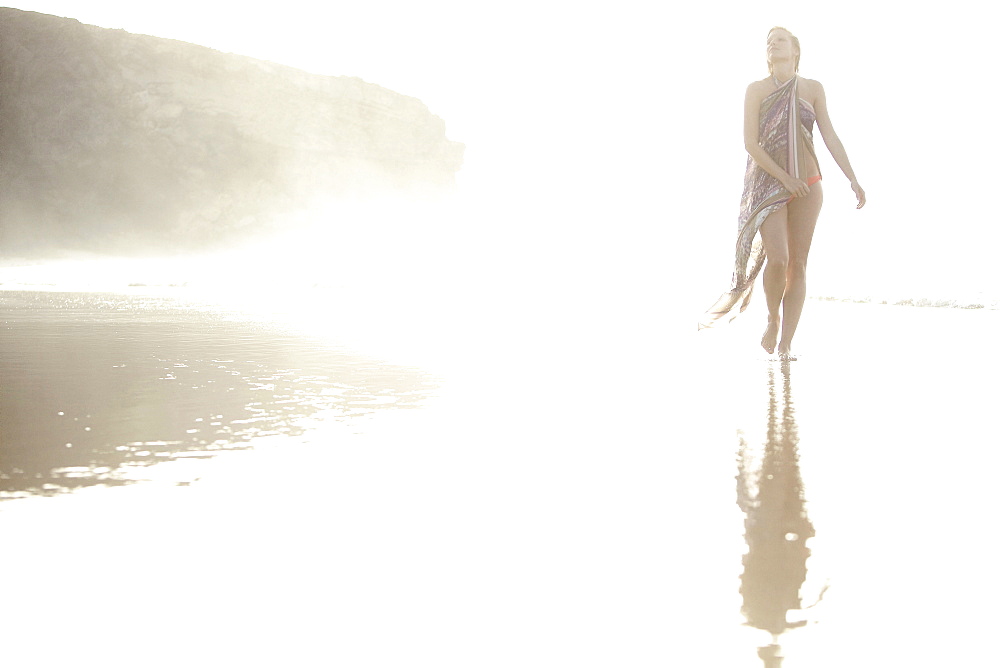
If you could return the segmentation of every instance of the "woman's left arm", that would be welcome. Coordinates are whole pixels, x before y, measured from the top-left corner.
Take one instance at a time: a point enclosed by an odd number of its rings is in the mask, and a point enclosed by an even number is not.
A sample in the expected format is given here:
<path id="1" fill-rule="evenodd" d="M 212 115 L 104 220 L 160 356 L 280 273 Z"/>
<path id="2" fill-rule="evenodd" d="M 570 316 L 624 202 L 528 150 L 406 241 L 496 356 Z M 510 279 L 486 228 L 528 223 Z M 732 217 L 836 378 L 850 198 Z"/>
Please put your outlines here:
<path id="1" fill-rule="evenodd" d="M 854 173 L 845 149 L 832 125 L 827 107 L 825 92 L 821 84 L 817 81 L 813 82 L 816 87 L 816 93 L 814 105 L 817 125 L 823 137 L 825 144 L 838 165 L 849 180 L 858 200 L 857 209 L 863 207 L 866 201 L 865 194 Z"/>

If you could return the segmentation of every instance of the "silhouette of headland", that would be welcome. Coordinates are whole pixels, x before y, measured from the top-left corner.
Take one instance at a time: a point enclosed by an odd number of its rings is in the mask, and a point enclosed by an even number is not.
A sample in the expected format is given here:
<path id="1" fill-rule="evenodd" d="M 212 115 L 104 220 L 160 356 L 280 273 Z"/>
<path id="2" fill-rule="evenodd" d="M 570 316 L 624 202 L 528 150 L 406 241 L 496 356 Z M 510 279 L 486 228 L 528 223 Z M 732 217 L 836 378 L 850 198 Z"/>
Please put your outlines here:
<path id="1" fill-rule="evenodd" d="M 418 100 L 349 76 L 322 76 L 193 44 L 85 25 L 76 20 L 0 7 L 0 254 L 26 256 L 53 248 L 110 251 L 189 250 L 225 244 L 248 233 L 266 231 L 319 198 L 354 198 L 450 188 L 462 163 L 464 146 L 445 137 L 445 123 Z"/>

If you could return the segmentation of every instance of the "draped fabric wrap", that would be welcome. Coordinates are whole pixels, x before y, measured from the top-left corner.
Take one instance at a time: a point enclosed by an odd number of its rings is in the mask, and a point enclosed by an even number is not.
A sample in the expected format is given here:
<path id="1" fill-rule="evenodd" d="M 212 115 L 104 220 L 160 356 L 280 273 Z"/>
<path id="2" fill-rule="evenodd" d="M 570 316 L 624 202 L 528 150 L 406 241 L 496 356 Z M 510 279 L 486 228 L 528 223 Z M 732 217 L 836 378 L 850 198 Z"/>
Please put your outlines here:
<path id="1" fill-rule="evenodd" d="M 699 323 L 699 329 L 710 327 L 733 310 L 739 303 L 739 310 L 731 316 L 730 321 L 746 309 L 750 301 L 755 280 L 765 261 L 765 253 L 758 231 L 768 216 L 788 203 L 793 197 L 779 181 L 759 166 L 752 157 L 748 157 L 739 217 L 734 269 L 730 287 L 702 317 Z M 798 99 L 797 91 L 799 78 L 795 75 L 762 101 L 759 116 L 759 143 L 773 160 L 795 178 L 805 178 L 809 158 L 815 161 L 811 130 L 815 119 L 815 112 L 807 102 Z"/>

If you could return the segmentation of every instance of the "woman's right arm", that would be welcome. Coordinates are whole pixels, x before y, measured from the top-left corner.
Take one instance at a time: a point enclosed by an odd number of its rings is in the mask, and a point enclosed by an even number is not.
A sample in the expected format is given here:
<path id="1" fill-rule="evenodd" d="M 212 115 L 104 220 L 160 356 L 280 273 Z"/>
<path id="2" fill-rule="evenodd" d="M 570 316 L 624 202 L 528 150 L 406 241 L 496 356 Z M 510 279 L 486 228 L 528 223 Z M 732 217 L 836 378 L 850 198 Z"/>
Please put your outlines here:
<path id="1" fill-rule="evenodd" d="M 760 87 L 754 83 L 749 85 L 746 92 L 744 115 L 744 136 L 745 148 L 753 160 L 763 169 L 781 183 L 783 187 L 796 197 L 805 197 L 809 192 L 809 186 L 803 181 L 793 177 L 776 163 L 759 144 L 759 109 L 764 96 Z"/>

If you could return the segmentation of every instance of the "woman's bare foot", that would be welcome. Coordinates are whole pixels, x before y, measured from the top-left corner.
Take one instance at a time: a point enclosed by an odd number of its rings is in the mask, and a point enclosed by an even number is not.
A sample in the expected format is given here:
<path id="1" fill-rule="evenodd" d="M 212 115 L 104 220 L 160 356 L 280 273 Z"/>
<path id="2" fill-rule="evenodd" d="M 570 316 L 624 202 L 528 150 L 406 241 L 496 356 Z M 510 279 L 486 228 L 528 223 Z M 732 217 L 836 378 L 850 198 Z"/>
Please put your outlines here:
<path id="1" fill-rule="evenodd" d="M 783 343 L 778 349 L 778 356 L 781 361 L 794 361 L 798 358 L 790 351 L 790 347 L 786 347 Z"/>
<path id="2" fill-rule="evenodd" d="M 762 346 L 768 354 L 773 354 L 776 348 L 780 324 L 779 320 L 769 320 L 761 341 Z"/>

